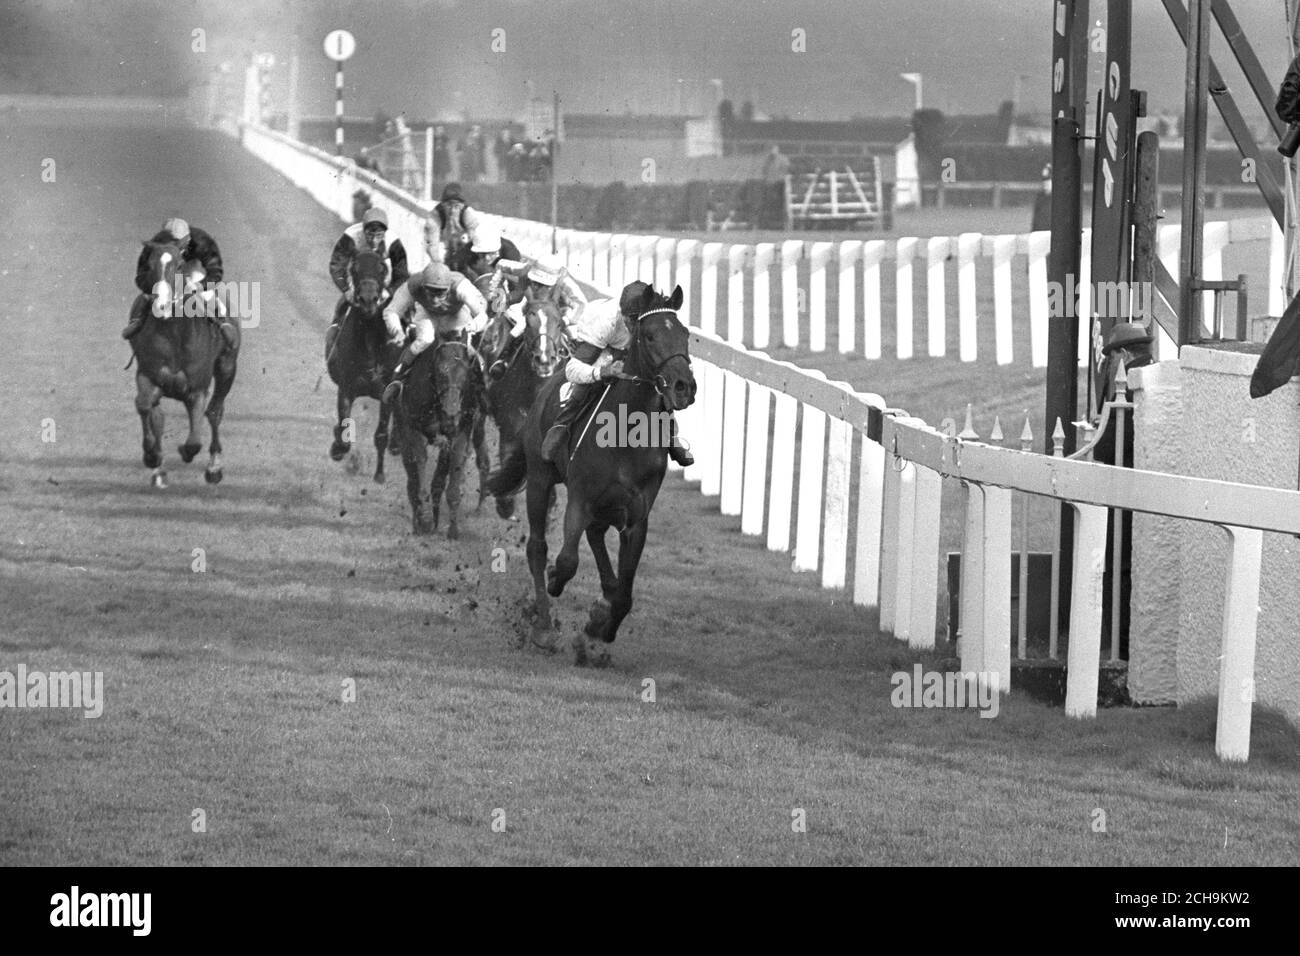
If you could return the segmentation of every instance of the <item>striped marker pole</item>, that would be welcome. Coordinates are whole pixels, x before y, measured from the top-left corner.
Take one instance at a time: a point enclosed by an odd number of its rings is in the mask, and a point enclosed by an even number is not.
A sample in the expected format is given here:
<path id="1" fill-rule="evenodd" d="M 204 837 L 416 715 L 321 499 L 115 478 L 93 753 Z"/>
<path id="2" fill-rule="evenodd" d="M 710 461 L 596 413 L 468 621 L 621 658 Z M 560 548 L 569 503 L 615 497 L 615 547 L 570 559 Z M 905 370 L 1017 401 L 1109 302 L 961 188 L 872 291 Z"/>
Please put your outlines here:
<path id="1" fill-rule="evenodd" d="M 336 68 L 336 101 L 335 105 L 336 125 L 335 139 L 337 155 L 342 156 L 344 140 L 343 119 L 343 62 L 339 61 Z"/>

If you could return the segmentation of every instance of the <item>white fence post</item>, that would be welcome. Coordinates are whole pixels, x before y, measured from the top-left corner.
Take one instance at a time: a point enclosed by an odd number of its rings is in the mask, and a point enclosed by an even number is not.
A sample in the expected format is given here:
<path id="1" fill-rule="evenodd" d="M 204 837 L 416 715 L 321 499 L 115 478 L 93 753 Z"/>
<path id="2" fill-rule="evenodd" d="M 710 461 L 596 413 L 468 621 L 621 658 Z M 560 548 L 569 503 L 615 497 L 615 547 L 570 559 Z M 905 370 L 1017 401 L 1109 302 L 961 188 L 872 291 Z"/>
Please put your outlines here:
<path id="1" fill-rule="evenodd" d="M 1216 727 L 1216 754 L 1224 761 L 1246 761 L 1249 755 L 1251 719 L 1254 697 L 1254 671 L 1262 555 L 1262 531 L 1229 526 L 1225 528 L 1230 538 L 1226 594 L 1222 631 L 1220 673 Z"/>
<path id="2" fill-rule="evenodd" d="M 1204 222 L 1202 278 L 1206 280 L 1221 280 L 1223 276 L 1223 251 L 1230 241 L 1231 220 Z M 1205 331 L 1209 334 L 1214 312 L 1214 292 L 1205 292 L 1202 314 Z M 1224 310 L 1226 315 L 1232 315 L 1228 307 Z"/>
<path id="3" fill-rule="evenodd" d="M 799 497 L 795 548 L 792 571 L 817 571 L 820 541 L 820 523 L 822 507 L 826 432 L 826 413 L 813 406 L 801 403 L 802 423 L 800 437 Z"/>
<path id="4" fill-rule="evenodd" d="M 911 609 L 912 580 L 914 572 L 915 548 L 914 544 L 916 497 L 916 480 L 917 466 L 910 461 L 905 463 L 898 476 L 898 508 L 896 548 L 896 568 L 894 584 L 894 619 L 892 632 L 897 639 L 910 641 L 912 624 Z"/>
<path id="5" fill-rule="evenodd" d="M 949 237 L 932 237 L 927 241 L 926 250 L 927 272 L 927 310 L 928 354 L 932 357 L 943 357 L 946 353 L 946 326 L 945 276 L 946 262 L 949 252 Z"/>
<path id="6" fill-rule="evenodd" d="M 913 262 L 920 240 L 914 237 L 906 237 L 896 240 L 896 358 L 907 359 L 913 357 Z"/>
<path id="7" fill-rule="evenodd" d="M 638 248 L 637 269 L 628 282 L 639 280 L 648 284 L 653 285 L 655 281 L 655 255 L 656 247 L 661 237 L 652 235 L 639 237 Z"/>
<path id="8" fill-rule="evenodd" d="M 910 648 L 926 649 L 934 647 L 937 615 L 942 478 L 938 473 L 923 467 L 916 467 L 912 571 L 910 602 L 911 620 L 908 637 Z"/>
<path id="9" fill-rule="evenodd" d="M 723 515 L 740 515 L 743 506 L 746 381 L 741 375 L 725 372 L 725 400 L 721 471 L 720 510 Z"/>
<path id="10" fill-rule="evenodd" d="M 699 240 L 683 239 L 676 242 L 675 284 L 682 288 L 684 296 L 682 312 L 690 316 L 695 316 L 695 320 L 691 323 L 699 327 L 697 304 L 694 299 L 692 284 L 693 278 L 693 260 L 700 247 Z"/>
<path id="11" fill-rule="evenodd" d="M 768 437 L 772 390 L 764 386 L 750 383 L 749 389 L 745 446 L 744 483 L 741 530 L 744 534 L 761 535 L 763 531 L 765 504 L 765 493 L 768 482 Z"/>
<path id="12" fill-rule="evenodd" d="M 671 237 L 659 238 L 655 245 L 655 272 L 653 285 L 665 295 L 669 295 L 673 292 L 672 277 L 672 271 L 674 263 L 674 257 L 677 240 Z"/>
<path id="13" fill-rule="evenodd" d="M 1270 220 L 1268 291 L 1267 307 L 1269 316 L 1280 316 L 1286 307 L 1285 273 L 1286 268 L 1285 253 L 1285 238 L 1281 229 L 1275 221 Z"/>
<path id="14" fill-rule="evenodd" d="M 824 550 L 822 564 L 822 588 L 843 588 L 846 582 L 849 521 L 850 478 L 852 466 L 852 452 L 853 430 L 849 423 L 832 417 L 829 421 L 829 437 L 826 472 L 824 517 Z"/>
<path id="15" fill-rule="evenodd" d="M 959 350 L 960 361 L 973 362 L 977 357 L 977 318 L 978 314 L 976 280 L 976 258 L 980 252 L 982 235 L 978 233 L 963 233 L 956 239 L 958 264 Z"/>
<path id="16" fill-rule="evenodd" d="M 999 693 L 1009 693 L 1011 680 L 1010 628 L 1011 566 L 1011 491 L 989 486 L 984 489 L 984 526 L 982 568 L 984 576 L 983 599 L 984 624 L 982 629 L 983 653 L 983 673 L 995 675 L 994 686 Z"/>
<path id="17" fill-rule="evenodd" d="M 864 243 L 862 258 L 863 262 L 863 353 L 867 359 L 878 359 L 882 356 L 881 333 L 882 316 L 880 263 L 885 249 L 885 240 L 871 240 Z"/>
<path id="18" fill-rule="evenodd" d="M 735 344 L 744 344 L 744 304 L 745 264 L 752 247 L 744 245 L 733 245 L 728 249 L 727 262 L 727 339 Z"/>
<path id="19" fill-rule="evenodd" d="M 754 247 L 753 270 L 753 347 L 758 350 L 766 350 L 770 344 L 771 309 L 770 304 L 770 268 L 775 255 L 775 243 L 759 243 Z"/>
<path id="20" fill-rule="evenodd" d="M 723 248 L 721 243 L 705 243 L 702 249 L 701 268 L 700 318 L 700 329 L 716 335 L 717 283 L 718 262 Z"/>
<path id="21" fill-rule="evenodd" d="M 1013 319 L 1013 293 L 1011 265 L 1016 245 L 1016 237 L 1011 234 L 992 237 L 995 341 L 996 362 L 1000 365 L 1012 364 L 1014 358 L 1013 339 L 1014 328 Z M 1030 293 L 1031 357 L 1033 353 L 1034 317 L 1033 303 L 1034 293 L 1031 287 Z M 1046 309 L 1047 303 L 1043 300 L 1039 307 Z M 1039 334 L 1045 331 L 1046 321 L 1043 315 L 1043 329 Z M 1045 297 L 1046 291 L 1045 287 L 1040 293 Z M 1044 339 L 1044 362 L 1046 344 Z"/>
<path id="22" fill-rule="evenodd" d="M 598 233 L 593 236 L 593 249 L 592 282 L 603 289 L 610 289 L 611 284 L 609 280 L 610 273 L 609 266 L 611 241 L 613 237 L 608 234 Z"/>
<path id="23" fill-rule="evenodd" d="M 860 439 L 857 528 L 855 543 L 854 578 L 854 603 L 863 606 L 877 606 L 879 601 L 881 530 L 885 466 L 885 455 L 882 447 L 863 434 Z"/>
<path id="24" fill-rule="evenodd" d="M 721 478 L 725 376 L 723 370 L 713 365 L 704 365 L 703 425 L 706 454 L 703 459 L 697 458 L 697 464 L 701 465 L 701 493 L 705 495 L 719 495 L 721 487 Z"/>
<path id="25" fill-rule="evenodd" d="M 985 525 L 984 514 L 984 489 L 973 482 L 963 482 L 965 501 L 960 573 L 959 649 L 962 673 L 979 673 L 985 670 L 984 616 L 984 597 L 985 577 L 983 567 Z"/>
<path id="26" fill-rule="evenodd" d="M 1076 320 L 1078 324 L 1078 363 L 1086 369 L 1089 364 L 1089 342 L 1091 337 L 1092 321 L 1091 259 L 1090 244 L 1087 237 L 1089 231 L 1085 229 L 1080 260 L 1080 273 L 1078 279 L 1078 315 Z M 1062 320 L 1069 321 L 1068 311 Z"/>
<path id="27" fill-rule="evenodd" d="M 607 287 L 614 291 L 622 287 L 627 251 L 627 246 L 629 237 L 625 234 L 615 234 L 610 237 L 608 267 L 608 278 Z"/>
<path id="28" fill-rule="evenodd" d="M 1106 556 L 1105 549 L 1108 508 L 1070 502 L 1075 513 L 1074 544 L 1065 711 L 1072 718 L 1095 717 L 1099 679 L 1102 613 L 1102 582 Z"/>
<path id="29" fill-rule="evenodd" d="M 800 301 L 797 266 L 804 244 L 799 240 L 786 240 L 781 243 L 782 307 L 783 343 L 786 347 L 795 348 L 799 345 Z"/>
<path id="30" fill-rule="evenodd" d="M 807 300 L 809 309 L 809 349 L 814 352 L 824 352 L 826 348 L 826 266 L 834 244 L 827 242 L 813 242 L 809 252 L 809 287 Z"/>
<path id="31" fill-rule="evenodd" d="M 794 397 L 777 391 L 775 397 L 769 515 L 766 548 L 773 551 L 788 551 L 790 546 L 790 523 L 792 503 L 795 450 L 795 439 L 798 402 Z"/>
<path id="32" fill-rule="evenodd" d="M 838 351 L 842 354 L 851 354 L 856 348 L 857 292 L 857 265 L 862 258 L 863 244 L 862 240 L 849 240 L 838 243 L 838 320 L 837 339 Z"/>

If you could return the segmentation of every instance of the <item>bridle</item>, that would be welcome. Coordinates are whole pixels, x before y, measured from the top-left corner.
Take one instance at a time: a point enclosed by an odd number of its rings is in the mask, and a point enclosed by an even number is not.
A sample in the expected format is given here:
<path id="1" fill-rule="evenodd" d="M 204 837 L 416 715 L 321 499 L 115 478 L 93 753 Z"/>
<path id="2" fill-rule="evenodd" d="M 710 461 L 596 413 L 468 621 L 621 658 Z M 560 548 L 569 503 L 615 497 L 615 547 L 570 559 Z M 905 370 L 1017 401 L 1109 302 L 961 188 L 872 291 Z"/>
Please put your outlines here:
<path id="1" fill-rule="evenodd" d="M 661 374 L 663 367 L 674 358 L 682 357 L 689 365 L 690 357 L 686 352 L 677 352 L 667 356 L 652 369 L 649 378 L 630 375 L 620 376 L 624 380 L 652 386 L 661 399 L 666 400 L 667 381 Z M 644 367 L 648 364 L 641 332 L 641 322 L 648 316 L 658 314 L 669 314 L 677 317 L 677 311 L 669 308 L 656 308 L 643 313 L 637 319 L 636 331 L 629 351 L 634 352 L 639 367 Z"/>
<path id="2" fill-rule="evenodd" d="M 473 366 L 472 353 L 468 344 L 458 339 L 442 339 L 434 345 L 433 361 L 436 370 L 438 353 L 443 349 L 449 347 L 456 347 L 463 351 L 467 368 L 472 371 Z M 454 388 L 464 391 L 469 390 L 457 385 L 448 385 L 442 388 L 435 387 L 434 391 L 438 409 L 445 418 L 448 411 L 445 406 L 444 396 Z M 473 381 L 473 374 L 468 378 Z M 462 406 L 465 400 L 462 398 Z"/>

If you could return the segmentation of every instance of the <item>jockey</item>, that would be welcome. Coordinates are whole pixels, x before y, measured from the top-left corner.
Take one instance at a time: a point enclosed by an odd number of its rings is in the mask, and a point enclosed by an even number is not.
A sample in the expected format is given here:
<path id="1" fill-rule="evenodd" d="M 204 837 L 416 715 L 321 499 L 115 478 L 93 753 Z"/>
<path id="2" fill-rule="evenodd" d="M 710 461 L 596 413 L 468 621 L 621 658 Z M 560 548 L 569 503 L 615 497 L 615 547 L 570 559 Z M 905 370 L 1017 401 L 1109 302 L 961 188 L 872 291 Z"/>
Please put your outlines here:
<path id="1" fill-rule="evenodd" d="M 219 283 L 223 281 L 224 269 L 220 251 L 214 239 L 202 229 L 192 228 L 182 218 L 171 218 L 164 223 L 162 229 L 144 246 L 138 259 L 135 283 L 142 295 L 138 296 L 132 307 L 128 324 L 121 333 L 124 339 L 131 339 L 142 327 L 152 305 L 153 291 L 149 286 L 149 273 L 150 243 L 172 242 L 180 246 L 182 262 L 195 262 L 200 263 L 208 283 Z M 235 328 L 229 321 L 221 321 L 220 326 L 223 336 L 232 348 L 235 343 Z M 218 296 L 218 313 L 224 320 L 225 312 Z"/>
<path id="2" fill-rule="evenodd" d="M 410 277 L 406 253 L 400 239 L 394 239 L 391 244 L 384 242 L 389 220 L 384 210 L 373 206 L 365 212 L 360 222 L 350 225 L 338 239 L 331 254 L 329 265 L 330 277 L 342 295 L 336 306 L 331 327 L 338 325 L 346 308 L 353 300 L 355 292 L 351 287 L 350 269 L 354 256 L 363 251 L 373 252 L 384 258 L 388 271 L 387 291 L 391 293 Z"/>
<path id="3" fill-rule="evenodd" d="M 461 247 L 460 251 L 454 256 L 450 267 L 476 283 L 481 276 L 491 274 L 499 260 L 522 261 L 522 256 L 513 242 L 501 236 L 499 229 L 485 222 L 480 222 L 473 232 L 469 243 Z"/>
<path id="4" fill-rule="evenodd" d="M 554 255 L 537 260 L 513 261 L 503 257 L 498 259 L 486 294 L 489 302 L 505 303 L 504 307 L 493 309 L 497 313 L 504 313 L 510 324 L 509 339 L 517 339 L 526 329 L 525 300 L 531 302 L 542 297 L 551 296 L 560 309 L 562 326 L 567 331 L 577 322 L 587 304 L 586 296 Z M 499 358 L 489 374 L 495 376 L 504 370 Z"/>
<path id="5" fill-rule="evenodd" d="M 409 314 L 416 333 L 415 339 L 404 349 L 393 372 L 393 378 L 383 396 L 383 401 L 392 402 L 397 396 L 416 357 L 439 337 L 459 339 L 469 345 L 471 355 L 481 376 L 481 361 L 471 339 L 466 342 L 466 336 L 476 337 L 482 333 L 487 321 L 486 303 L 481 293 L 469 280 L 440 263 L 434 262 L 399 286 L 383 313 L 391 344 L 401 344 L 404 337 L 403 321 Z"/>
<path id="6" fill-rule="evenodd" d="M 446 185 L 442 193 L 440 202 L 436 204 L 430 224 L 437 223 L 439 237 L 443 239 L 444 253 L 448 260 L 447 265 L 451 266 L 450 258 L 457 249 L 465 244 L 466 238 L 474 233 L 482 221 L 482 216 L 463 197 L 459 183 L 452 182 Z M 449 241 L 454 236 L 456 241 Z"/>
<path id="7" fill-rule="evenodd" d="M 617 305 L 610 299 L 597 300 L 584 309 L 577 325 L 569 331 L 574 350 L 565 367 L 566 385 L 561 387 L 561 407 L 556 419 L 544 438 L 541 451 L 543 460 L 555 465 L 569 458 L 570 428 L 587 405 L 595 386 L 603 381 L 616 379 L 623 374 L 622 356 L 633 341 L 632 326 L 640 316 L 641 298 L 648 284 L 635 281 L 626 286 Z M 675 418 L 672 418 L 672 444 L 667 453 L 674 461 L 684 467 L 694 464 L 694 457 L 679 443 Z"/>

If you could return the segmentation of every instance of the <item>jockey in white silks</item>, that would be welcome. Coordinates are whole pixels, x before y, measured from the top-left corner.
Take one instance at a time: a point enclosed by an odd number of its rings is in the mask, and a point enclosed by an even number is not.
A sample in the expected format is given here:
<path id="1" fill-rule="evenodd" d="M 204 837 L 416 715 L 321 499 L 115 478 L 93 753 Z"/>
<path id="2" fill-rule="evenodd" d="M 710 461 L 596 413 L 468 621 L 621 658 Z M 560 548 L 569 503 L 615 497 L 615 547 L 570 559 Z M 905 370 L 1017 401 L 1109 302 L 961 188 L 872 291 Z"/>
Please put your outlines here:
<path id="1" fill-rule="evenodd" d="M 566 383 L 561 386 L 559 414 L 544 439 L 541 451 L 543 460 L 556 465 L 570 455 L 569 440 L 571 427 L 587 406 L 595 389 L 605 382 L 615 380 L 624 374 L 622 357 L 633 342 L 633 326 L 640 316 L 642 296 L 648 284 L 636 280 L 625 287 L 618 303 L 610 299 L 600 299 L 586 304 L 577 323 L 569 329 L 573 352 L 565 367 Z M 694 457 L 679 442 L 675 417 L 671 419 L 672 442 L 667 451 L 672 460 L 684 467 L 694 465 Z"/>

